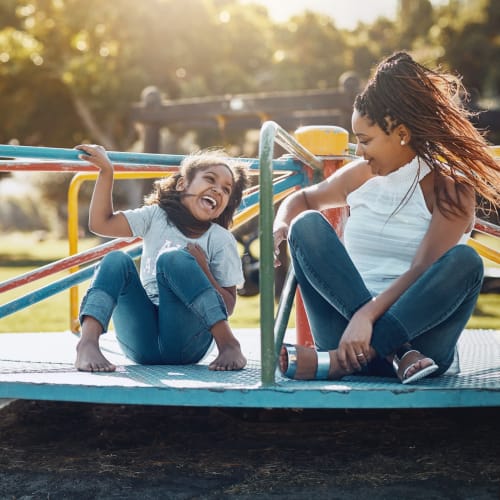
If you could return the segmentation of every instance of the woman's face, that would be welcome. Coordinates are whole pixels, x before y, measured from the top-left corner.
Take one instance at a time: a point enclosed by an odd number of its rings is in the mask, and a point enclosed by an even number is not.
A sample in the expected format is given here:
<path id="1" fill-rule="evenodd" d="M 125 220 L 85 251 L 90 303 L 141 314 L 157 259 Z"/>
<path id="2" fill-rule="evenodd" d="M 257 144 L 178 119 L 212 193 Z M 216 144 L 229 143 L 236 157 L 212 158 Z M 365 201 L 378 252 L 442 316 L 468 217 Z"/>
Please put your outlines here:
<path id="1" fill-rule="evenodd" d="M 185 193 L 182 199 L 182 203 L 196 219 L 204 221 L 217 219 L 227 207 L 233 188 L 233 175 L 226 165 L 217 164 L 196 172 L 191 182 L 187 185 L 184 176 L 179 180 L 176 189 Z"/>
<path id="2" fill-rule="evenodd" d="M 411 147 L 408 144 L 409 137 L 402 126 L 396 127 L 387 135 L 377 124 L 371 122 L 369 118 L 360 114 L 357 110 L 354 110 L 352 117 L 352 130 L 357 139 L 356 154 L 363 157 L 369 165 L 374 175 L 387 175 L 412 160 L 415 154 Z M 400 144 L 403 139 L 404 145 Z"/>

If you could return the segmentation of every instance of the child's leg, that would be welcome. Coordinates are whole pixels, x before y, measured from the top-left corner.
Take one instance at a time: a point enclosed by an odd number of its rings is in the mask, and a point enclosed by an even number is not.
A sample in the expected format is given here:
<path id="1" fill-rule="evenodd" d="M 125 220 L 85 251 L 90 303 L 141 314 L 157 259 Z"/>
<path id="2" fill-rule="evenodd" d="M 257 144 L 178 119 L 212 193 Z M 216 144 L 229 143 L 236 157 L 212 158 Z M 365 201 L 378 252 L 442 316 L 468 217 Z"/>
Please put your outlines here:
<path id="1" fill-rule="evenodd" d="M 209 366 L 212 370 L 235 370 L 243 368 L 246 364 L 246 360 L 241 351 L 240 344 L 234 336 L 227 321 L 227 311 L 221 296 L 214 288 L 191 254 L 184 250 L 172 250 L 162 254 L 157 260 L 157 275 L 160 298 L 159 314 L 160 334 L 159 344 L 166 362 L 183 364 L 194 363 L 202 359 L 214 338 L 220 354 Z"/>
<path id="2" fill-rule="evenodd" d="M 80 320 L 82 327 L 81 339 L 77 347 L 77 359 L 75 364 L 78 369 L 84 371 L 112 371 L 116 368 L 103 355 L 99 347 L 99 339 L 101 334 L 107 330 L 112 314 L 122 308 L 128 312 L 127 329 L 121 329 L 141 338 L 144 327 L 148 332 L 156 330 L 156 314 L 155 307 L 148 298 L 143 288 L 133 261 L 128 255 L 122 252 L 112 252 L 105 256 L 96 271 L 92 284 L 82 302 L 80 313 Z M 134 333 L 132 328 L 128 327 L 133 325 L 135 316 L 135 324 L 140 317 L 140 329 Z M 117 327 L 117 335 L 119 339 L 119 332 Z"/>

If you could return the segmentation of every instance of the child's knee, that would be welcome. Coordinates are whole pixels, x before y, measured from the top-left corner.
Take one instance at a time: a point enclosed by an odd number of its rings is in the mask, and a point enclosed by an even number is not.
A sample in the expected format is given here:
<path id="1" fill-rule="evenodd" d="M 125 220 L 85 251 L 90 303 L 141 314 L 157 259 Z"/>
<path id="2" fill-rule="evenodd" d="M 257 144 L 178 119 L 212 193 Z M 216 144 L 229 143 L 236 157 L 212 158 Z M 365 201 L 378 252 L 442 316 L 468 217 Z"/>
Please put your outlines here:
<path id="1" fill-rule="evenodd" d="M 173 248 L 165 251 L 161 253 L 158 257 L 156 262 L 156 266 L 157 272 L 160 272 L 168 270 L 170 274 L 172 271 L 178 269 L 183 271 L 185 276 L 185 270 L 188 265 L 190 261 L 194 261 L 194 257 L 186 250 L 177 248 Z"/>
<path id="2" fill-rule="evenodd" d="M 127 265 L 131 262 L 133 262 L 132 258 L 126 253 L 118 250 L 114 250 L 105 255 L 102 260 L 102 264 L 113 265 Z"/>

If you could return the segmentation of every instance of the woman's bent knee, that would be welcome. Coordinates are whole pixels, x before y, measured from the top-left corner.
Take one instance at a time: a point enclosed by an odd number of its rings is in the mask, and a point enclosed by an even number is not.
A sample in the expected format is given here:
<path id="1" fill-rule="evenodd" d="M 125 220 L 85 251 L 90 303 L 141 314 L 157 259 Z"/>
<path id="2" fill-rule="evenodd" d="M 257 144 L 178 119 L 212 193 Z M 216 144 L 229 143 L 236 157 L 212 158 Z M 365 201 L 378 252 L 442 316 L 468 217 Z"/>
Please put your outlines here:
<path id="1" fill-rule="evenodd" d="M 293 237 L 301 239 L 304 238 L 308 238 L 318 233 L 319 228 L 324 227 L 324 223 L 329 224 L 321 212 L 313 210 L 307 210 L 298 215 L 291 223 L 289 232 Z"/>
<path id="2" fill-rule="evenodd" d="M 467 276 L 477 275 L 479 279 L 482 279 L 484 272 L 484 265 L 482 259 L 475 249 L 468 245 L 460 244 L 449 250 L 447 257 L 454 272 L 458 273 L 462 273 Z"/>

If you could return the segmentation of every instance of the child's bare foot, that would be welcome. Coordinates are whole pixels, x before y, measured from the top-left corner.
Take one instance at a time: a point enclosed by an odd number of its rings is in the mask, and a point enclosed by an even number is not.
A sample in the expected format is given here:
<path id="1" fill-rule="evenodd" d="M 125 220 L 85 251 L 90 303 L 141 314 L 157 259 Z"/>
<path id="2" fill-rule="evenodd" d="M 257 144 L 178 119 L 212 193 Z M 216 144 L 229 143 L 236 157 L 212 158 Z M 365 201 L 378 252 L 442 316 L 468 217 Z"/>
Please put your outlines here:
<path id="1" fill-rule="evenodd" d="M 116 370 L 116 366 L 109 362 L 103 355 L 98 345 L 91 340 L 83 339 L 82 337 L 77 346 L 77 356 L 75 366 L 79 371 L 98 372 L 110 372 Z"/>
<path id="2" fill-rule="evenodd" d="M 227 344 L 220 348 L 218 357 L 209 364 L 209 369 L 217 371 L 240 370 L 246 366 L 247 361 L 241 350 L 239 343 L 237 342 L 233 345 Z"/>
<path id="3" fill-rule="evenodd" d="M 227 321 L 220 321 L 211 328 L 211 332 L 216 342 L 219 353 L 216 359 L 209 364 L 208 369 L 217 371 L 240 370 L 246 366 L 247 361 L 241 350 L 240 344 L 233 334 Z"/>
<path id="4" fill-rule="evenodd" d="M 85 316 L 82 325 L 82 335 L 76 349 L 77 353 L 77 357 L 75 362 L 75 366 L 79 371 L 98 372 L 110 372 L 116 370 L 116 366 L 109 362 L 102 353 L 99 347 L 99 339 L 103 329 L 99 322 L 94 318 L 90 316 Z"/>
<path id="5" fill-rule="evenodd" d="M 301 380 L 317 380 L 318 368 L 318 352 L 316 349 L 297 345 L 288 347 L 283 345 L 280 352 L 279 361 L 279 365 L 281 373 L 290 378 Z M 352 371 L 347 371 L 341 368 L 338 362 L 336 349 L 325 353 L 319 353 L 323 357 L 328 354 L 327 362 L 328 366 L 328 377 L 318 377 L 319 378 L 327 378 L 331 380 L 337 380 L 347 375 L 352 373 Z"/>

